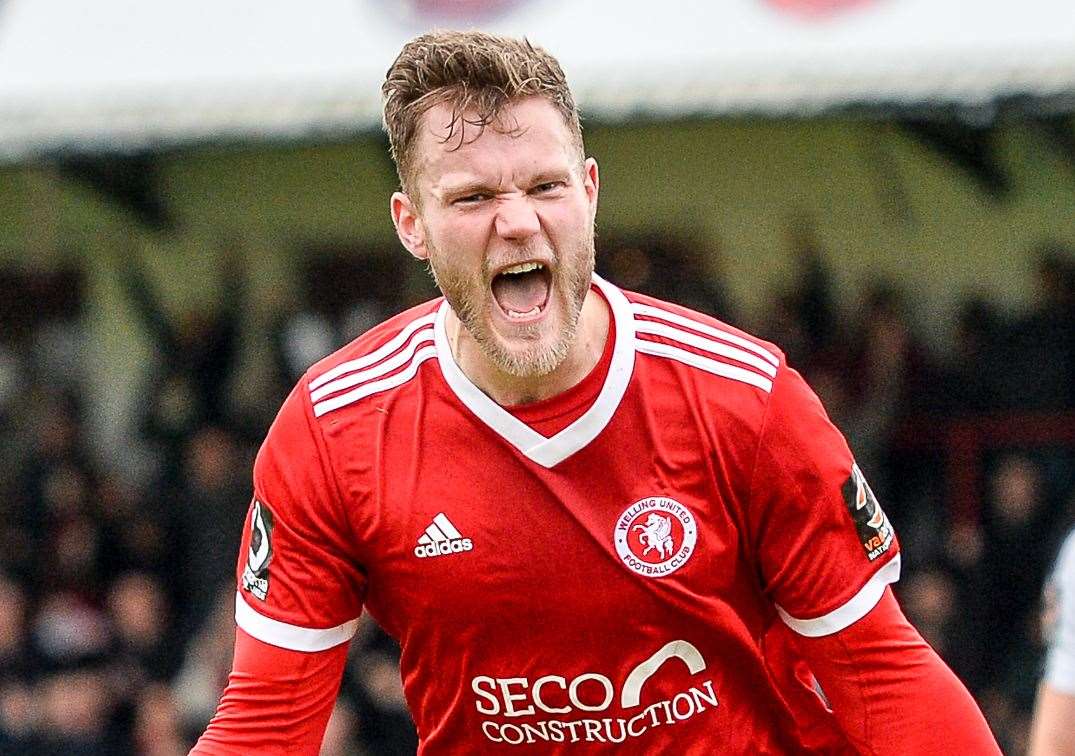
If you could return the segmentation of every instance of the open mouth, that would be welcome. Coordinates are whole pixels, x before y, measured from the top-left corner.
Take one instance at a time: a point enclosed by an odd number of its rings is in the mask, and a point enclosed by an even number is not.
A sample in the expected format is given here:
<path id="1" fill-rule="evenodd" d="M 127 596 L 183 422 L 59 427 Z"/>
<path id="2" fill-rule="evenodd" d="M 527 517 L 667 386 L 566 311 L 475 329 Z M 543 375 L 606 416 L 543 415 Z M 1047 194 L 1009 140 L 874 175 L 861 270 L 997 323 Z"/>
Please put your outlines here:
<path id="1" fill-rule="evenodd" d="M 530 261 L 511 266 L 498 273 L 493 279 L 491 286 L 493 296 L 502 312 L 512 321 L 528 321 L 540 315 L 547 304 L 551 287 L 551 275 L 548 269 L 541 263 Z"/>

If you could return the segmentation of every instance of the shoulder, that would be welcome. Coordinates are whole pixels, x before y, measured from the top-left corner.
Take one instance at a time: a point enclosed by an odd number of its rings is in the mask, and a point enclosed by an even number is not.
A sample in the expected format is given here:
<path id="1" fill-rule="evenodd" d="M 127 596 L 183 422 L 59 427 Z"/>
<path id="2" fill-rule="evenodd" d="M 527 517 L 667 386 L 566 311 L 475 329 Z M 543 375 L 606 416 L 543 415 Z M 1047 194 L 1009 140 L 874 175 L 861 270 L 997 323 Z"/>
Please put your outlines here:
<path id="1" fill-rule="evenodd" d="M 374 327 L 334 353 L 314 364 L 307 372 L 299 389 L 309 403 L 314 416 L 319 417 L 342 407 L 355 404 L 368 396 L 401 386 L 413 378 L 422 363 L 436 354 L 434 344 L 434 324 L 441 299 L 435 299 L 416 306 Z"/>
<path id="2" fill-rule="evenodd" d="M 725 387 L 730 383 L 750 387 L 767 395 L 773 390 L 774 381 L 785 366 L 784 355 L 775 345 L 715 318 L 676 304 L 632 292 L 624 292 L 633 316 L 637 353 L 663 359 L 713 377 L 718 385 Z"/>

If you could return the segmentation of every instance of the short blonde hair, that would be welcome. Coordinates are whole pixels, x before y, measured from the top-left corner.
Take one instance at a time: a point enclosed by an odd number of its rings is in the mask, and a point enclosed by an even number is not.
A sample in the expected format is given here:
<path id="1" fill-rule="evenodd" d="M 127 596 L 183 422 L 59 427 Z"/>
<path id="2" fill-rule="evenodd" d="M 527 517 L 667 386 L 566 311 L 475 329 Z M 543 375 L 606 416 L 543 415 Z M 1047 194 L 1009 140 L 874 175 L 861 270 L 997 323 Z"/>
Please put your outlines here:
<path id="1" fill-rule="evenodd" d="M 581 165 L 583 153 L 581 126 L 578 111 L 561 66 L 551 54 L 525 40 L 472 31 L 436 31 L 418 36 L 406 44 L 388 71 L 382 88 L 384 126 L 403 191 L 412 193 L 417 166 L 414 146 L 421 118 L 433 106 L 446 103 L 452 110 L 448 139 L 469 125 L 481 129 L 496 121 L 505 106 L 529 96 L 542 96 L 559 111 L 575 140 Z"/>

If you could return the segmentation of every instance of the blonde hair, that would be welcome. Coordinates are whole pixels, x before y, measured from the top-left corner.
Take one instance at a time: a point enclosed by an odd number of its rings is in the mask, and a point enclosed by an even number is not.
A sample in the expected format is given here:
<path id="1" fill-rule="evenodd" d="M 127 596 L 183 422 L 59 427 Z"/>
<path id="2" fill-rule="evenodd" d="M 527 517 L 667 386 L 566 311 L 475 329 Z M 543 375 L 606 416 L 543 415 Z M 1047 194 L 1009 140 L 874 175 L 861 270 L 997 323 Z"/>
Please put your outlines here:
<path id="1" fill-rule="evenodd" d="M 415 145 L 420 119 L 433 106 L 443 104 L 451 107 L 452 115 L 446 140 L 458 134 L 462 143 L 464 127 L 473 126 L 480 130 L 497 120 L 506 106 L 520 99 L 532 96 L 542 96 L 559 111 L 575 139 L 581 165 L 583 152 L 579 114 L 562 69 L 553 55 L 525 40 L 472 31 L 436 31 L 418 36 L 406 44 L 388 71 L 382 88 L 384 126 L 403 191 L 411 193 L 416 175 Z"/>

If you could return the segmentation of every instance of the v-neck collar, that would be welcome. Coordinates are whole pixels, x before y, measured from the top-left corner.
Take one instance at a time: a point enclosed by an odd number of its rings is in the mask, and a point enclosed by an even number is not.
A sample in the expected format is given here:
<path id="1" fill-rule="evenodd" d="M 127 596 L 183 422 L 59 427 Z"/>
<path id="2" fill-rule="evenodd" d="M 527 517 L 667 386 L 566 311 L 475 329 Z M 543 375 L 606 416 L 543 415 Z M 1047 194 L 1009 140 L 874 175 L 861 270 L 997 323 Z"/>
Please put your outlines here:
<path id="1" fill-rule="evenodd" d="M 628 387 L 635 363 L 635 333 L 633 316 L 628 301 L 621 291 L 595 274 L 593 280 L 608 303 L 615 325 L 615 342 L 611 362 L 602 388 L 594 402 L 584 414 L 561 431 L 549 437 L 538 433 L 495 402 L 470 381 L 456 363 L 448 340 L 445 323 L 450 308 L 446 300 L 438 309 L 434 325 L 434 338 L 439 366 L 447 384 L 460 401 L 479 419 L 530 460 L 547 468 L 552 467 L 588 445 L 610 422 Z"/>

